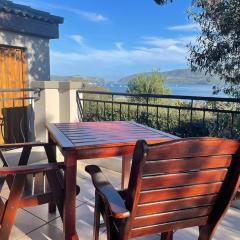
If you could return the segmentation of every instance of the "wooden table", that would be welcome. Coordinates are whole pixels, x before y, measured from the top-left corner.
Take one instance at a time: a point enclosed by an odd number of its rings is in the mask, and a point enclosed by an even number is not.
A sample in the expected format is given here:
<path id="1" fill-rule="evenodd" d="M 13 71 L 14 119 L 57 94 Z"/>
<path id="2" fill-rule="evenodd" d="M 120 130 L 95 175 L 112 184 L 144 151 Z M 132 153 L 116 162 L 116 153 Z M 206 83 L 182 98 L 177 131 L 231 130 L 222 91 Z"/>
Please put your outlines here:
<path id="1" fill-rule="evenodd" d="M 122 187 L 126 189 L 128 182 L 131 162 L 130 162 L 137 139 L 145 139 L 149 144 L 167 141 L 178 138 L 177 137 L 133 122 L 117 121 L 113 122 L 91 122 L 47 124 L 47 127 L 49 135 L 49 142 L 54 143 L 57 145 L 64 156 L 65 170 L 64 185 L 65 189 L 64 214 L 63 212 L 64 217 L 63 221 L 65 238 L 67 240 L 78 239 L 75 228 L 75 203 L 77 160 L 85 159 L 100 158 L 119 156 L 123 156 L 122 167 Z"/>

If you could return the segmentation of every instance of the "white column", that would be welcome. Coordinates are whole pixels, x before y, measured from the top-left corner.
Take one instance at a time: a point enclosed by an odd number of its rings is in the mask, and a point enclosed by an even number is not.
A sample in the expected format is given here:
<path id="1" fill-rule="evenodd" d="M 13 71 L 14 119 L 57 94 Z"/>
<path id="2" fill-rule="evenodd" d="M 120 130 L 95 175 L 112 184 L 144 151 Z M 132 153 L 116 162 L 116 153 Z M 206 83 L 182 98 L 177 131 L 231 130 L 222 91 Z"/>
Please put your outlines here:
<path id="1" fill-rule="evenodd" d="M 81 89 L 82 84 L 78 82 L 68 82 L 46 81 L 35 81 L 31 83 L 31 87 L 35 88 L 34 87 L 42 89 L 40 99 L 36 102 L 34 107 L 35 117 L 36 139 L 42 141 L 47 141 L 47 132 L 45 127 L 46 123 L 74 122 L 79 121 L 78 116 L 78 111 L 76 99 L 76 93 L 77 89 Z"/>

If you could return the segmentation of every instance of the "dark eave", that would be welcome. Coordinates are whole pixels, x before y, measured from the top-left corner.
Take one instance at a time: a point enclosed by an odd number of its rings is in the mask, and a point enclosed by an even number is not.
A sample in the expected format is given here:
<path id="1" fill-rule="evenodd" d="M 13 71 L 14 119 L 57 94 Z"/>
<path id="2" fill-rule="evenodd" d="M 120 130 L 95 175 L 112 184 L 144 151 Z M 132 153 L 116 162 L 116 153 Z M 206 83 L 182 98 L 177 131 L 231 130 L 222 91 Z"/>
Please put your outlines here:
<path id="1" fill-rule="evenodd" d="M 28 6 L 17 4 L 7 0 L 0 0 L 0 30 L 24 34 L 25 35 L 30 35 L 50 39 L 55 39 L 59 37 L 59 24 L 62 24 L 64 20 L 62 17 L 55 16 L 50 14 L 50 13 L 34 9 Z"/>
<path id="2" fill-rule="evenodd" d="M 62 17 L 51 15 L 50 13 L 34 9 L 28 6 L 26 6 L 14 3 L 12 1 L 4 0 L 0 0 L 0 12 L 10 13 L 11 14 L 23 17 L 27 17 L 31 19 L 35 19 L 36 20 L 45 22 L 58 24 L 62 24 L 64 20 Z"/>

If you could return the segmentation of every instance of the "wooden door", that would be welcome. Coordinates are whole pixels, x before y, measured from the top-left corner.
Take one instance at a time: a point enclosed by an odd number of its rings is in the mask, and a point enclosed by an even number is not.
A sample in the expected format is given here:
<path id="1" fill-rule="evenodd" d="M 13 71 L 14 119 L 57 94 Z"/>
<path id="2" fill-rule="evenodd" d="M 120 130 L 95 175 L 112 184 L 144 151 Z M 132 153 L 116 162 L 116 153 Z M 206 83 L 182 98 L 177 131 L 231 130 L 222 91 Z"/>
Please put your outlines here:
<path id="1" fill-rule="evenodd" d="M 16 91 L 16 89 L 26 89 L 28 85 L 27 79 L 26 58 L 26 53 L 24 48 L 18 48 L 3 46 L 0 45 L 0 101 L 0 115 L 1 121 L 3 117 L 2 110 L 4 108 L 8 108 L 26 106 L 27 102 L 22 99 L 28 95 L 25 91 Z M 2 135 L 1 133 L 0 142 L 3 142 Z"/>

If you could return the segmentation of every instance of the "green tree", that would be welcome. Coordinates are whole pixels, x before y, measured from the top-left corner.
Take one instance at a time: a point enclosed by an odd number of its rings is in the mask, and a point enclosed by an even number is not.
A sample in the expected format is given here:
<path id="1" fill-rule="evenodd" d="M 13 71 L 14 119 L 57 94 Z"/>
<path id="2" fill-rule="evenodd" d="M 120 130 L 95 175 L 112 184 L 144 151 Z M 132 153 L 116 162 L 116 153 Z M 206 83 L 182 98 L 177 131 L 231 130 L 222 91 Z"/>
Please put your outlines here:
<path id="1" fill-rule="evenodd" d="M 201 32 L 197 39 L 196 43 L 190 45 L 190 55 L 189 60 L 191 68 L 194 71 L 199 70 L 209 74 L 217 76 L 221 79 L 223 84 L 220 84 L 213 89 L 215 93 L 222 91 L 227 94 L 236 97 L 240 97 L 240 21 L 240 0 L 194 0 L 190 13 L 191 18 L 200 26 Z"/>
<path id="2" fill-rule="evenodd" d="M 140 74 L 131 79 L 128 83 L 128 87 L 127 91 L 128 93 L 141 94 L 170 94 L 171 92 L 171 90 L 167 87 L 165 85 L 165 78 L 161 73 L 157 71 L 154 71 L 150 74 Z"/>
<path id="3" fill-rule="evenodd" d="M 133 94 L 167 94 L 165 95 L 171 94 L 171 89 L 165 86 L 165 77 L 158 71 L 154 71 L 150 74 L 140 74 L 131 79 L 128 83 L 128 87 L 127 92 Z M 132 101 L 144 102 L 145 100 L 144 99 L 146 98 L 136 97 L 132 97 L 131 100 Z M 150 101 L 156 102 L 156 99 L 152 98 L 154 99 L 150 99 Z"/>

